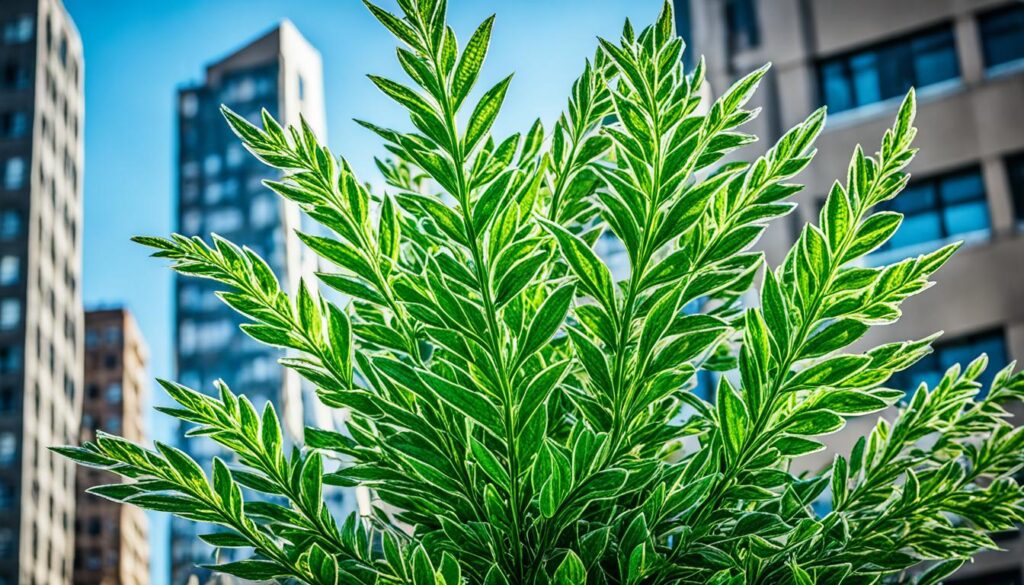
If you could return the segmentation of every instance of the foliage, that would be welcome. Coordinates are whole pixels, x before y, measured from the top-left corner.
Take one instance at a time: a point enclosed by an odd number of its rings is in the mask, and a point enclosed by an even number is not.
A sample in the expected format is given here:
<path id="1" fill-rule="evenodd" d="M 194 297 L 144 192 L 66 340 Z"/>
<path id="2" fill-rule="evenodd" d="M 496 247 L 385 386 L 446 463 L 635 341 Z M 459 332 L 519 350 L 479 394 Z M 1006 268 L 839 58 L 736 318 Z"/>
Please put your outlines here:
<path id="1" fill-rule="evenodd" d="M 181 272 L 222 283 L 221 299 L 249 319 L 244 332 L 261 342 L 293 350 L 283 362 L 314 384 L 326 405 L 350 411 L 347 432 L 307 428 L 304 447 L 287 447 L 271 405 L 262 412 L 221 384 L 214 396 L 163 381 L 178 407 L 164 410 L 238 455 L 230 464 L 215 458 L 209 480 L 198 463 L 167 444 L 149 450 L 101 432 L 95 442 L 56 450 L 84 464 L 112 470 L 131 481 L 91 489 L 96 495 L 222 527 L 202 538 L 218 548 L 252 548 L 252 559 L 217 565 L 214 569 L 248 579 L 290 578 L 311 584 L 378 583 L 446 584 L 873 583 L 933 560 L 915 582 L 936 583 L 981 549 L 996 548 L 987 534 L 1022 520 L 1022 490 L 1011 476 L 1024 464 L 1024 434 L 1009 423 L 1003 406 L 1024 396 L 1024 377 L 1002 369 L 986 393 L 977 382 L 987 360 L 952 368 L 935 388 L 890 389 L 885 381 L 927 354 L 933 337 L 858 351 L 849 348 L 871 328 L 898 320 L 901 301 L 922 290 L 957 246 L 876 268 L 860 262 L 900 226 L 901 215 L 872 209 L 905 187 L 915 131 L 913 94 L 907 97 L 875 156 L 855 150 L 844 182 L 835 182 L 816 225 L 805 226 L 782 265 L 771 268 L 753 247 L 769 221 L 792 211 L 793 177 L 809 164 L 826 114 L 817 110 L 753 162 L 727 162 L 755 138 L 739 129 L 757 114 L 745 106 L 767 68 L 756 70 L 702 108 L 703 61 L 686 75 L 669 5 L 639 35 L 627 24 L 619 42 L 604 41 L 573 87 L 567 110 L 547 132 L 538 120 L 527 132 L 499 139 L 490 134 L 512 77 L 470 99 L 488 47 L 493 17 L 481 24 L 461 50 L 445 19 L 445 0 L 399 0 L 401 16 L 368 7 L 403 44 L 396 54 L 412 84 L 370 76 L 382 92 L 408 109 L 414 132 L 364 125 L 382 137 L 397 161 L 379 161 L 388 193 L 376 194 L 305 127 L 284 129 L 265 113 L 261 129 L 225 108 L 227 121 L 252 153 L 285 176 L 266 185 L 330 230 L 332 235 L 299 234 L 306 246 L 337 269 L 317 276 L 352 300 L 346 308 L 327 301 L 308 280 L 290 297 L 259 256 L 222 238 L 137 238 Z M 841 430 L 849 417 L 886 411 L 871 433 L 820 473 L 794 475 L 793 461 L 824 448 L 818 437 Z M 322 501 L 324 485 L 371 487 L 377 501 L 371 514 L 337 523 Z M 593 246 L 603 236 L 622 242 L 630 274 L 617 282 Z M 724 372 L 711 403 L 692 393 L 699 372 Z M 830 512 L 817 514 L 810 504 L 831 497 Z M 340 469 L 325 472 L 325 457 L 341 460 Z M 754 292 L 760 308 L 740 307 Z"/>

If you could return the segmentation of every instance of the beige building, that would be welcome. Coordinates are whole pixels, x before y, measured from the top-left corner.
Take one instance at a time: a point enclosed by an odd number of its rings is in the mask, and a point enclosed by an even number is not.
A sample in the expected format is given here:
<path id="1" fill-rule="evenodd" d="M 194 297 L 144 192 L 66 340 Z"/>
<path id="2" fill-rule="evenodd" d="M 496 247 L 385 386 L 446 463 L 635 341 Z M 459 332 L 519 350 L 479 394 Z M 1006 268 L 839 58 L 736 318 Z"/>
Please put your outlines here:
<path id="1" fill-rule="evenodd" d="M 873 329 L 864 345 L 922 337 L 943 329 L 936 352 L 890 384 L 910 389 L 921 381 L 934 381 L 948 366 L 987 351 L 992 361 L 990 374 L 1012 359 L 1024 359 L 1024 115 L 1024 2 L 1008 0 L 675 0 L 678 32 L 688 40 L 690 57 L 706 55 L 712 92 L 721 92 L 740 76 L 769 61 L 774 64 L 756 98 L 763 111 L 750 128 L 766 146 L 821 105 L 829 106 L 828 125 L 819 140 L 817 159 L 801 178 L 808 187 L 797 196 L 798 213 L 770 228 L 763 243 L 770 263 L 777 266 L 803 223 L 814 220 L 833 180 L 843 177 L 855 144 L 874 153 L 907 88 L 918 87 L 918 155 L 910 167 L 913 179 L 907 190 L 889 205 L 906 216 L 891 244 L 869 257 L 869 263 L 879 264 L 933 250 L 944 243 L 963 239 L 966 244 L 937 275 L 937 286 L 906 302 L 903 318 L 895 325 Z M 1018 530 L 996 540 L 1011 552 L 985 556 L 958 573 L 955 583 L 1021 584 L 1024 543 Z M 875 422 L 865 417 L 832 441 L 841 449 Z"/>
<path id="2" fill-rule="evenodd" d="M 75 474 L 73 463 L 50 452 L 46 447 L 77 441 L 80 415 L 83 317 L 80 297 L 82 196 L 83 60 L 79 33 L 59 0 L 1 0 L 0 5 L 0 585 L 69 584 L 72 575 Z"/>
<path id="3" fill-rule="evenodd" d="M 124 308 L 89 311 L 85 316 L 85 370 L 80 442 L 94 440 L 96 428 L 117 434 L 136 443 L 146 443 L 144 406 L 146 382 L 147 349 L 132 314 Z M 123 481 L 117 475 L 85 467 L 77 467 L 74 585 L 145 585 L 149 583 L 149 551 L 146 513 L 139 508 L 123 505 L 85 493 L 89 487 Z"/>

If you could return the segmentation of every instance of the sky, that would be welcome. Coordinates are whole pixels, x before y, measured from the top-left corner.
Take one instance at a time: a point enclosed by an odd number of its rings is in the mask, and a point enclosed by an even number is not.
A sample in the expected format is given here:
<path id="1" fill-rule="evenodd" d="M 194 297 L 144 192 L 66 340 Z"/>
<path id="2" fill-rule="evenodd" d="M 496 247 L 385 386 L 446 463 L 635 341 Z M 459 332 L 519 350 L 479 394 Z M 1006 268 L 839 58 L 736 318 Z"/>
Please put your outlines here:
<path id="1" fill-rule="evenodd" d="M 173 377 L 171 275 L 164 262 L 148 258 L 146 251 L 128 241 L 132 235 L 167 235 L 174 230 L 175 91 L 178 86 L 201 81 L 204 66 L 235 50 L 287 17 L 323 55 L 328 143 L 333 151 L 346 157 L 365 180 L 376 180 L 372 156 L 384 153 L 377 138 L 351 120 L 356 117 L 389 127 L 409 128 L 401 109 L 378 92 L 364 75 L 370 73 L 403 79 L 394 55 L 394 41 L 357 0 L 63 0 L 82 36 L 85 56 L 85 203 L 83 289 L 86 308 L 123 304 L 133 312 L 150 349 L 150 378 Z M 640 26 L 655 20 L 661 0 L 450 0 L 449 20 L 463 44 L 484 17 L 497 13 L 491 48 L 478 86 L 487 87 L 509 73 L 516 73 L 495 129 L 498 135 L 526 128 L 539 116 L 548 128 L 564 106 L 571 84 L 596 46 L 596 36 L 615 37 L 627 17 Z M 153 585 L 167 584 L 167 523 L 164 517 L 151 516 Z M 166 439 L 171 431 L 167 416 L 154 415 L 147 421 L 152 438 Z M 394 0 L 381 0 L 380 5 L 394 10 Z M 150 395 L 153 403 L 165 403 L 163 396 Z"/>

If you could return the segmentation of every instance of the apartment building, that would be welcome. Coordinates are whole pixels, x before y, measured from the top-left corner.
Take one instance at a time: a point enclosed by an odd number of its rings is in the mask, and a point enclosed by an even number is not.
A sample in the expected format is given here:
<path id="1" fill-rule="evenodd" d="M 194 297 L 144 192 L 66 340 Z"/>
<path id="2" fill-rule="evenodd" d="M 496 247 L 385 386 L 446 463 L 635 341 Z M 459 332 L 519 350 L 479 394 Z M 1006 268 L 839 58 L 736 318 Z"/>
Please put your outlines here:
<path id="1" fill-rule="evenodd" d="M 144 402 L 146 397 L 146 370 L 148 351 L 135 320 L 130 312 L 123 308 L 91 310 L 85 314 L 84 393 L 79 443 L 94 440 L 97 428 L 139 443 L 146 442 Z M 73 581 L 74 585 L 146 585 L 150 583 L 147 515 L 141 509 L 116 503 L 84 492 L 90 487 L 123 481 L 119 476 L 91 468 L 77 467 L 75 549 Z"/>
<path id="2" fill-rule="evenodd" d="M 262 107 L 284 125 L 298 125 L 300 113 L 321 138 L 326 137 L 321 57 L 291 22 L 286 21 L 231 54 L 207 66 L 204 81 L 178 89 L 177 231 L 188 236 L 218 234 L 240 245 L 246 245 L 266 259 L 286 290 L 296 291 L 300 275 L 312 273 L 312 260 L 303 254 L 294 231 L 303 221 L 297 205 L 283 200 L 261 184 L 262 180 L 281 176 L 246 152 L 218 111 L 222 103 L 259 125 Z M 188 387 L 214 393 L 213 381 L 223 379 L 234 391 L 246 394 L 260 410 L 267 402 L 274 404 L 291 441 L 301 441 L 303 424 L 318 403 L 306 396 L 307 409 L 303 409 L 303 387 L 297 375 L 276 363 L 283 351 L 255 342 L 239 330 L 240 316 L 214 296 L 217 285 L 201 279 L 178 276 L 175 283 L 175 351 L 177 379 Z M 212 549 L 196 538 L 205 528 L 179 519 L 172 520 L 172 585 L 185 584 L 193 573 L 205 580 L 207 573 L 194 568 L 197 563 L 210 563 Z M 183 439 L 180 446 L 208 467 L 214 455 L 224 456 L 223 450 L 207 439 Z"/>
<path id="3" fill-rule="evenodd" d="M 59 0 L 5 0 L 0 3 L 0 585 L 69 584 L 72 574 L 75 473 L 73 464 L 47 450 L 48 446 L 77 440 L 81 405 L 82 317 L 80 294 L 82 193 L 83 63 L 79 32 Z"/>
<path id="4" fill-rule="evenodd" d="M 933 354 L 889 383 L 910 390 L 922 381 L 934 383 L 949 366 L 986 351 L 992 361 L 986 380 L 1011 359 L 1024 359 L 1024 186 L 1024 20 L 1024 2 L 1009 0 L 861 0 L 675 0 L 678 32 L 688 40 L 688 61 L 705 54 L 712 93 L 722 92 L 737 78 L 770 60 L 774 65 L 755 98 L 764 111 L 749 129 L 762 138 L 762 150 L 821 104 L 829 107 L 828 125 L 819 139 L 817 159 L 801 178 L 808 187 L 796 197 L 799 212 L 770 229 L 762 243 L 771 265 L 778 265 L 804 222 L 814 221 L 833 180 L 842 178 L 856 144 L 874 153 L 905 92 L 913 85 L 918 91 L 918 155 L 911 166 L 912 181 L 904 193 L 885 205 L 906 215 L 904 222 L 890 243 L 867 260 L 876 265 L 933 250 L 949 241 L 964 240 L 964 246 L 937 275 L 937 286 L 904 303 L 904 317 L 895 325 L 873 329 L 863 345 L 923 337 L 939 330 L 945 331 Z M 962 569 L 951 583 L 1021 584 L 1024 542 L 1019 531 L 1001 535 L 996 541 L 1009 552 L 981 555 L 977 562 Z M 875 422 L 866 416 L 831 441 L 841 451 Z"/>

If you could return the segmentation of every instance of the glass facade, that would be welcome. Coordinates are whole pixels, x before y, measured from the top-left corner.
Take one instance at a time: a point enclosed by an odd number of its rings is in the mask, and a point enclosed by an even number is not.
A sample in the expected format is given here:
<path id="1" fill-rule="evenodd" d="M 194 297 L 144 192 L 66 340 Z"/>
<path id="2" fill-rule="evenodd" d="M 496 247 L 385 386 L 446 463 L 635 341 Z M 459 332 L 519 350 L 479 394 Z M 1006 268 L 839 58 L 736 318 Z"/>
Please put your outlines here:
<path id="1" fill-rule="evenodd" d="M 911 393 L 922 383 L 928 384 L 929 390 L 937 385 L 948 368 L 956 364 L 966 367 L 970 362 L 983 353 L 987 354 L 989 366 L 977 380 L 982 384 L 981 396 L 985 396 L 996 373 L 1008 363 L 1008 357 L 1005 335 L 1002 328 L 978 333 L 946 341 L 941 341 L 933 345 L 934 351 L 906 370 L 894 374 L 885 386 Z"/>
<path id="2" fill-rule="evenodd" d="M 977 240 L 988 238 L 990 229 L 989 215 L 983 179 L 979 166 L 913 182 L 896 197 L 879 205 L 878 209 L 898 212 L 904 214 L 903 222 L 893 237 L 876 252 L 898 251 L 902 255 L 928 252 L 953 239 Z"/>
<path id="3" fill-rule="evenodd" d="M 1016 222 L 1020 226 L 1024 226 L 1024 151 L 1010 156 L 1006 158 L 1005 163 L 1012 196 Z"/>
<path id="4" fill-rule="evenodd" d="M 960 72 L 952 26 L 949 24 L 819 61 L 818 68 L 822 100 L 833 114 L 902 96 L 912 87 L 921 88 L 959 78 Z"/>
<path id="5" fill-rule="evenodd" d="M 1021 65 L 1024 61 L 1024 4 L 1015 3 L 1011 5 L 983 14 L 978 19 L 979 31 L 986 69 L 990 71 L 1001 69 L 1009 65 Z"/>

